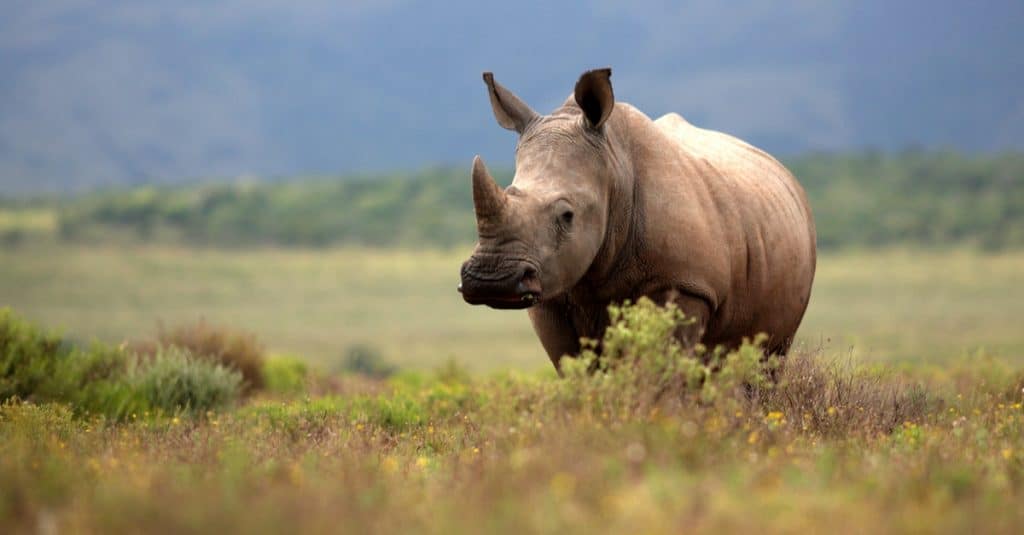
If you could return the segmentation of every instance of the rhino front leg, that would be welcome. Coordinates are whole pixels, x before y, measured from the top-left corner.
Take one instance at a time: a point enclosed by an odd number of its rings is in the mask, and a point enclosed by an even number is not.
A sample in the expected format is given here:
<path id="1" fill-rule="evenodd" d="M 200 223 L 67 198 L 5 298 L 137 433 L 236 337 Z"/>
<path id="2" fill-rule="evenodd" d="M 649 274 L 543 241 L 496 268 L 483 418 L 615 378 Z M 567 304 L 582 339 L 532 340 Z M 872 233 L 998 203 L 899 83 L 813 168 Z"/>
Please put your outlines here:
<path id="1" fill-rule="evenodd" d="M 531 307 L 528 311 L 534 329 L 557 372 L 561 375 L 560 360 L 565 355 L 574 356 L 578 354 L 580 350 L 579 336 L 572 324 L 571 319 L 566 306 L 559 303 L 545 302 Z"/>

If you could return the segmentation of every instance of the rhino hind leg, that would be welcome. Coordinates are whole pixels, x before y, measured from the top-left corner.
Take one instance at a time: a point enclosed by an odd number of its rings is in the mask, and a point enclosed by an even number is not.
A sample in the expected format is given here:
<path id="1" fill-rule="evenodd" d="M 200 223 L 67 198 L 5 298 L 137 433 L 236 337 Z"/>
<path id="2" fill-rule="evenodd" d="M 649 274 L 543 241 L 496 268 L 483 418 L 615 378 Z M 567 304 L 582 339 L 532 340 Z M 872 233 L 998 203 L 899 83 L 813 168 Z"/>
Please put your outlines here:
<path id="1" fill-rule="evenodd" d="M 778 337 L 769 340 L 765 346 L 765 351 L 766 355 L 776 355 L 781 357 L 786 355 L 788 353 L 793 341 L 793 336 L 788 336 L 786 337 Z"/>

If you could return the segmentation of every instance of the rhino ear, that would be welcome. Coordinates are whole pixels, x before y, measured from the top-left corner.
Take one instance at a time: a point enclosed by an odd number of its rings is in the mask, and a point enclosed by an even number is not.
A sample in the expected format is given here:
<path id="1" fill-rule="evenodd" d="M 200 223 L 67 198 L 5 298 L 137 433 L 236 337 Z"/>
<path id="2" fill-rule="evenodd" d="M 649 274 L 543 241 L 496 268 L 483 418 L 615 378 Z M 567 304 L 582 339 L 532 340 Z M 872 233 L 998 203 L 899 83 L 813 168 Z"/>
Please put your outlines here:
<path id="1" fill-rule="evenodd" d="M 497 121 L 502 127 L 522 134 L 526 127 L 539 115 L 512 92 L 495 82 L 491 72 L 483 72 L 483 79 L 488 86 L 489 96 L 493 111 Z"/>
<path id="2" fill-rule="evenodd" d="M 574 94 L 576 103 L 582 110 L 589 126 L 595 129 L 600 128 L 612 113 L 614 106 L 614 96 L 610 80 L 611 68 L 603 68 L 588 71 L 582 74 L 575 86 Z"/>

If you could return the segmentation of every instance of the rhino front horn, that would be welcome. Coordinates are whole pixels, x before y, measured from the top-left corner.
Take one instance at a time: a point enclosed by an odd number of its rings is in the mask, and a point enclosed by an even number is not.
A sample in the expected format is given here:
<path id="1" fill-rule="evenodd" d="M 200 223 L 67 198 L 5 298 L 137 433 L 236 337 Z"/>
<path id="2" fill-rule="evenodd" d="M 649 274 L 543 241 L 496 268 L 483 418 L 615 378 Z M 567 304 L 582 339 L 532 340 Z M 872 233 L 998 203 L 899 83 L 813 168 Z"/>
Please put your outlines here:
<path id="1" fill-rule="evenodd" d="M 505 202 L 505 194 L 491 176 L 479 155 L 474 158 L 472 174 L 474 207 L 477 219 L 479 223 L 498 217 L 503 210 Z"/>

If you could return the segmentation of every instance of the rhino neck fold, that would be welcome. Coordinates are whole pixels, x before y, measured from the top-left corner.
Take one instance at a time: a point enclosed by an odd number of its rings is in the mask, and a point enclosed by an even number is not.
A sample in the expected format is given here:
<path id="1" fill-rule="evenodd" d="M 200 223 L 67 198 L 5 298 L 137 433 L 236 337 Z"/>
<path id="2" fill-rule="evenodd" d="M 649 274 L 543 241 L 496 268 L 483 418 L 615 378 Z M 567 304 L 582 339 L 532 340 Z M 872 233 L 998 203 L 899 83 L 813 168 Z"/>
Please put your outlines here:
<path id="1" fill-rule="evenodd" d="M 604 156 L 608 164 L 610 180 L 608 184 L 607 203 L 607 216 L 604 240 L 582 282 L 600 292 L 605 287 L 607 282 L 612 279 L 619 281 L 632 269 L 631 263 L 635 256 L 632 251 L 639 242 L 640 220 L 638 206 L 639 199 L 631 140 L 622 134 L 627 131 L 623 123 L 631 118 L 627 117 L 628 109 L 620 105 L 604 125 L 607 144 L 607 150 Z"/>

